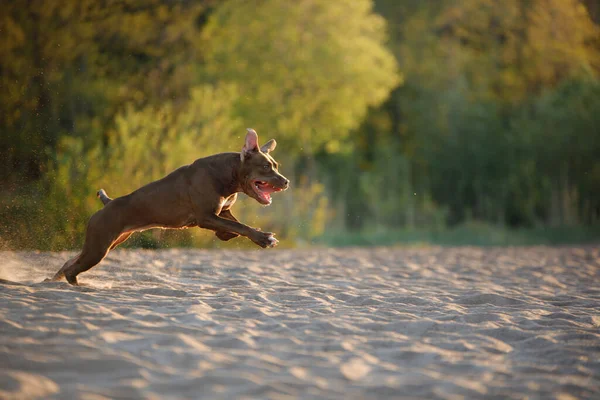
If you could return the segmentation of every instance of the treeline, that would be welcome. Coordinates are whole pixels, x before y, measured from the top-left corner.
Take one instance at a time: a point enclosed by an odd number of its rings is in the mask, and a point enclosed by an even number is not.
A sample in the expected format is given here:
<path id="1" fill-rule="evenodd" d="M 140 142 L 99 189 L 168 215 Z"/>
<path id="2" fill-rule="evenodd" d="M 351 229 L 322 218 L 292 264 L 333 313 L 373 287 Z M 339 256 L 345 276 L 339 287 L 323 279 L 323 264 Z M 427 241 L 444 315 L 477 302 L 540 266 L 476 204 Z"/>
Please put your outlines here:
<path id="1" fill-rule="evenodd" d="M 247 200 L 237 213 L 245 221 L 279 233 L 291 245 L 310 241 L 328 232 L 410 229 L 442 229 L 474 221 L 507 227 L 596 226 L 600 219 L 600 35 L 597 3 L 574 0 L 438 0 L 434 1 L 356 0 L 169 1 L 165 0 L 64 0 L 55 2 L 21 1 L 6 3 L 0 13 L 0 131 L 0 246 L 48 249 L 74 248 L 81 242 L 86 221 L 100 206 L 94 192 L 103 186 L 112 197 L 122 195 L 198 157 L 222 151 L 239 151 L 246 126 L 255 127 L 263 140 L 278 139 L 277 157 L 285 174 L 293 179 L 293 189 L 275 197 L 273 206 L 265 210 Z M 214 245 L 212 237 L 190 229 L 182 232 L 153 231 L 139 237 L 137 245 Z"/>
<path id="2" fill-rule="evenodd" d="M 600 221 L 600 86 L 597 75 L 600 64 L 598 14 L 596 3 L 590 2 L 590 9 L 577 0 L 513 0 L 498 2 L 478 0 L 424 2 L 377 1 L 378 11 L 386 16 L 391 34 L 390 47 L 398 61 L 405 83 L 394 90 L 386 103 L 372 110 L 355 136 L 357 153 L 335 160 L 340 171 L 352 170 L 349 180 L 336 180 L 342 186 L 335 192 L 342 195 L 341 203 L 348 207 L 346 225 L 361 229 L 374 222 L 387 227 L 444 227 L 475 221 L 510 227 L 595 225 Z M 589 12 L 595 11 L 596 23 Z"/>

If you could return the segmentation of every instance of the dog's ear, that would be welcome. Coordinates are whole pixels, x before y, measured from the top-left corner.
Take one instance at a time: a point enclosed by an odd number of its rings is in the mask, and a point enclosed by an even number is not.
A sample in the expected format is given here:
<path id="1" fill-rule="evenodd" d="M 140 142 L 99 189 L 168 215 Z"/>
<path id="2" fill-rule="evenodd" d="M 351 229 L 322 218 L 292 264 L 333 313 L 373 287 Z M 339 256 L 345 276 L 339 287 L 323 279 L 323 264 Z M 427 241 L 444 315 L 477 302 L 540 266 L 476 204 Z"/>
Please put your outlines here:
<path id="1" fill-rule="evenodd" d="M 275 149 L 277 144 L 275 140 L 273 139 L 271 139 L 261 147 L 261 151 L 264 153 L 269 153 Z"/>
<path id="2" fill-rule="evenodd" d="M 259 151 L 258 140 L 258 135 L 254 129 L 249 128 L 248 127 L 244 145 L 241 152 L 241 157 L 242 161 L 251 153 Z"/>

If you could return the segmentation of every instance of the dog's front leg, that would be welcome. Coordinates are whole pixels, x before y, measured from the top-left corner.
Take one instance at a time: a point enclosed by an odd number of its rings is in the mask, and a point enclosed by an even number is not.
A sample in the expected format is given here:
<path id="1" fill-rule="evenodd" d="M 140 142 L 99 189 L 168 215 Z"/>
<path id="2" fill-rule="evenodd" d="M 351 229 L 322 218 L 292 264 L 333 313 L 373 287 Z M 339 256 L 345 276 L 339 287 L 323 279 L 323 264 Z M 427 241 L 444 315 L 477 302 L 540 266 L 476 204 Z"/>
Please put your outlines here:
<path id="1" fill-rule="evenodd" d="M 239 234 L 231 232 L 223 231 L 218 231 L 217 230 L 216 235 L 220 240 L 227 241 L 239 236 Z M 219 215 L 220 217 L 234 221 L 239 222 L 232 214 L 229 210 L 222 210 L 220 214 Z"/>
<path id="2" fill-rule="evenodd" d="M 239 222 L 223 218 L 215 214 L 204 215 L 202 219 L 199 218 L 198 225 L 199 227 L 212 230 L 218 232 L 230 232 L 247 237 L 255 243 L 263 248 L 270 247 L 274 247 L 279 242 L 274 238 L 274 234 L 269 232 L 262 232 L 256 229 L 243 224 Z"/>

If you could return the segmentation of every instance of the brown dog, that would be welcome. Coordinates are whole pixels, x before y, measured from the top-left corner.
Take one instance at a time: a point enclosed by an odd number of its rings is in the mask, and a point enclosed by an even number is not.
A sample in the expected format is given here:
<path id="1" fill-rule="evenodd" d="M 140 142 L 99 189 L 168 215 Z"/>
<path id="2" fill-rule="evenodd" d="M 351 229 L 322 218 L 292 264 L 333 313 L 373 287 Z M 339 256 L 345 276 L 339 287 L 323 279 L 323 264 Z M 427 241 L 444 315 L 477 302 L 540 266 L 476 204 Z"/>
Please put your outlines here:
<path id="1" fill-rule="evenodd" d="M 77 274 L 88 270 L 100 262 L 110 250 L 126 240 L 133 233 L 152 228 L 178 229 L 196 226 L 215 231 L 218 238 L 227 241 L 240 235 L 247 237 L 262 248 L 273 247 L 278 243 L 273 233 L 261 231 L 241 223 L 232 215 L 230 209 L 236 200 L 238 192 L 243 192 L 265 206 L 271 204 L 271 193 L 287 189 L 290 181 L 278 172 L 278 163 L 268 154 L 277 146 L 274 139 L 259 148 L 257 133 L 249 128 L 241 153 L 223 153 L 199 159 L 191 164 L 179 168 L 163 178 L 144 186 L 128 195 L 113 200 L 101 189 L 97 194 L 106 206 L 91 217 L 88 223 L 84 246 L 80 254 L 66 262 L 51 280 L 59 280 L 64 276 L 70 284 L 77 285 Z"/>

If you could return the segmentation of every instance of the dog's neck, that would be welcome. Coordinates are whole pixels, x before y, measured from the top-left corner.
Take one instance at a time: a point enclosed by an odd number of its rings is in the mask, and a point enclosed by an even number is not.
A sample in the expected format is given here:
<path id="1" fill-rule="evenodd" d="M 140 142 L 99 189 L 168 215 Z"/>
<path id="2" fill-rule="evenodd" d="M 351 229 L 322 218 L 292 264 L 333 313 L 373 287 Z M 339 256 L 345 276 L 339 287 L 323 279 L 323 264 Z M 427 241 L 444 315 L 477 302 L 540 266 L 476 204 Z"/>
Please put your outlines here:
<path id="1" fill-rule="evenodd" d="M 238 155 L 228 157 L 227 161 L 223 167 L 223 177 L 220 181 L 222 185 L 221 190 L 220 189 L 222 197 L 227 197 L 235 193 L 243 192 L 242 181 L 242 177 L 240 176 L 241 168 L 241 161 L 239 153 L 234 153 Z"/>

